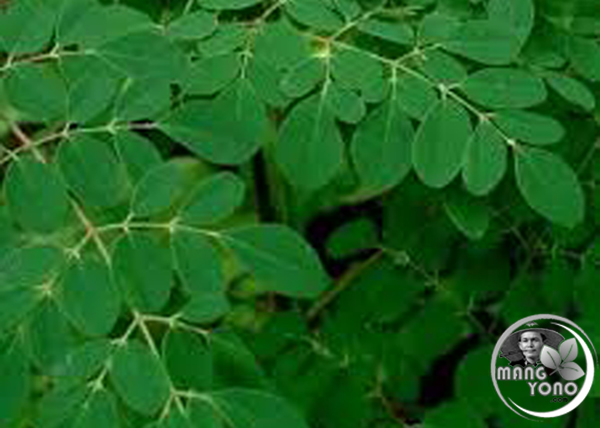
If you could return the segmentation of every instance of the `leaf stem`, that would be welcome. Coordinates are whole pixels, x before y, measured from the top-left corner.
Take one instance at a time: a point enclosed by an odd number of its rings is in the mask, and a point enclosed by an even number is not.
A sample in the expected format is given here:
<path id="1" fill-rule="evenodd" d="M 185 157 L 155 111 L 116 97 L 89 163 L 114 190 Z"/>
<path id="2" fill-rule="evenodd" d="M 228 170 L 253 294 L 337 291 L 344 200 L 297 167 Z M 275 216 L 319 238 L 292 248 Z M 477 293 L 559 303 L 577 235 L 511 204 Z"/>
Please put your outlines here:
<path id="1" fill-rule="evenodd" d="M 101 238 L 99 232 L 93 224 L 85 214 L 83 210 L 75 200 L 71 200 L 72 205 L 79 219 L 84 226 L 86 231 L 86 235 L 89 235 L 96 245 L 100 253 L 108 266 L 112 266 L 112 261 L 109 252 Z"/>
<path id="2" fill-rule="evenodd" d="M 355 279 L 367 269 L 375 263 L 384 255 L 384 251 L 379 250 L 362 262 L 351 267 L 342 275 L 333 288 L 323 294 L 320 298 L 308 311 L 306 315 L 308 321 L 315 319 L 318 315 L 346 289 L 352 284 Z"/>

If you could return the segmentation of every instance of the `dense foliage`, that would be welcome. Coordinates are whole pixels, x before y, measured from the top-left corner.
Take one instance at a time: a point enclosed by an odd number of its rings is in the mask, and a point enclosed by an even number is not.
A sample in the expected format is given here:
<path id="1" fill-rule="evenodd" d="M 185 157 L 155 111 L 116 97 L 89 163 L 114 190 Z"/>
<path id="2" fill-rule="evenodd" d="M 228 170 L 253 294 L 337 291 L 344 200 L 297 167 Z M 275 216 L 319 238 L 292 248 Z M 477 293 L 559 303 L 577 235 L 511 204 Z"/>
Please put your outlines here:
<path id="1" fill-rule="evenodd" d="M 594 0 L 129 0 L 0 0 L 0 160 L 3 190 L 0 199 L 0 427 L 296 428 L 424 427 L 516 427 L 529 424 L 506 408 L 495 394 L 488 371 L 492 348 L 501 332 L 520 317 L 548 312 L 571 318 L 600 344 L 597 312 L 600 250 L 596 96 L 600 74 L 600 13 Z M 547 426 L 590 428 L 600 412 L 599 384 L 576 412 Z"/>

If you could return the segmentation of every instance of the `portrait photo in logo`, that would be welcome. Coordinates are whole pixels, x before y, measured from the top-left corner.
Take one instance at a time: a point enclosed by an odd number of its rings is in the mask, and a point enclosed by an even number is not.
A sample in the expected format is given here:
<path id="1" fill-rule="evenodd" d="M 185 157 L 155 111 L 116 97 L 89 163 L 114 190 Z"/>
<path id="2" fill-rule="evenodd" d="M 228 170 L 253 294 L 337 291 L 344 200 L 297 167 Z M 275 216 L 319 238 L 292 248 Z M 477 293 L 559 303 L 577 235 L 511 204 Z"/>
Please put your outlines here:
<path id="1" fill-rule="evenodd" d="M 598 363 L 598 359 L 594 346 L 585 332 L 573 322 L 565 318 L 548 314 L 530 316 L 520 320 L 509 327 L 498 340 L 492 356 L 491 369 L 492 381 L 500 399 L 514 412 L 527 419 L 538 420 L 560 417 L 572 411 L 583 402 L 591 388 Z"/>
<path id="2" fill-rule="evenodd" d="M 519 365 L 525 367 L 532 364 L 536 366 L 541 363 L 541 351 L 544 345 L 550 346 L 554 349 L 558 349 L 560 343 L 565 340 L 564 336 L 554 330 L 541 328 L 526 328 L 512 333 L 504 342 L 501 347 L 501 353 L 500 357 L 508 359 L 511 366 Z"/>

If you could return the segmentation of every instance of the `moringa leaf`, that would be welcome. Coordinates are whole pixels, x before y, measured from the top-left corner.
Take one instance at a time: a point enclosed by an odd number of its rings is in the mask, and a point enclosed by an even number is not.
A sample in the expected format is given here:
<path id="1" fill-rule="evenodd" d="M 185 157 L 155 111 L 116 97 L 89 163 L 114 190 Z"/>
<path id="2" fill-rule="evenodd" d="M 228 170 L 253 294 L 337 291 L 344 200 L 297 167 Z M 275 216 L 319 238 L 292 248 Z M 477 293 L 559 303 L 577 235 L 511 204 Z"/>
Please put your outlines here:
<path id="1" fill-rule="evenodd" d="M 290 228 L 278 225 L 260 225 L 228 230 L 223 237 L 224 242 L 234 253 L 243 265 L 248 270 L 262 283 L 266 290 L 278 292 L 288 296 L 304 298 L 314 298 L 327 287 L 328 281 L 316 253 Z"/>
<path id="2" fill-rule="evenodd" d="M 326 102 L 326 94 L 315 94 L 296 105 L 281 127 L 278 141 L 275 147 L 275 160 L 288 180 L 296 187 L 310 191 L 314 191 L 329 182 L 342 166 L 343 156 L 343 143 L 332 112 L 330 107 Z M 311 164 L 311 169 L 305 166 Z"/>
<path id="3" fill-rule="evenodd" d="M 518 188 L 527 202 L 533 209 L 553 222 L 566 227 L 572 228 L 583 220 L 584 214 L 584 195 L 576 175 L 567 163 L 554 154 L 545 150 L 536 148 L 520 147 L 515 154 L 515 171 Z"/>
<path id="4" fill-rule="evenodd" d="M 418 177 L 428 186 L 438 188 L 446 186 L 459 172 L 463 165 L 464 154 L 472 131 L 469 116 L 461 106 L 452 100 L 447 99 L 438 102 L 429 112 L 418 129 L 414 140 L 412 162 Z"/>

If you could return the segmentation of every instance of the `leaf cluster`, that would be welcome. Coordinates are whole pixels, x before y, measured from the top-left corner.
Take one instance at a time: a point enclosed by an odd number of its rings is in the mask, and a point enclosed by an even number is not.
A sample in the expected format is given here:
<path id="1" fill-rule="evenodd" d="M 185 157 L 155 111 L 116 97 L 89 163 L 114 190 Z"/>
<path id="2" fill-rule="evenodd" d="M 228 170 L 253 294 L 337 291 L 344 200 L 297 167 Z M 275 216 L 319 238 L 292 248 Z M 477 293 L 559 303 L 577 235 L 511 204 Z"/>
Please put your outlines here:
<path id="1" fill-rule="evenodd" d="M 595 306 L 598 275 L 597 98 L 600 75 L 600 15 L 591 0 L 182 0 L 166 2 L 74 0 L 13 0 L 0 4 L 0 421 L 1 427 L 112 427 L 183 428 L 203 427 L 316 428 L 420 426 L 510 426 L 524 422 L 508 417 L 488 379 L 490 353 L 502 327 L 533 313 L 555 313 L 575 319 L 593 338 L 600 337 Z M 544 347 L 541 360 L 567 380 L 583 375 L 567 340 L 558 351 Z M 596 412 L 592 398 L 572 418 L 581 428 Z"/>

